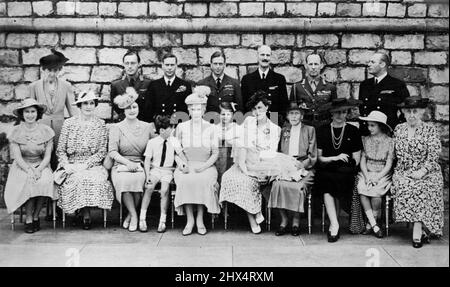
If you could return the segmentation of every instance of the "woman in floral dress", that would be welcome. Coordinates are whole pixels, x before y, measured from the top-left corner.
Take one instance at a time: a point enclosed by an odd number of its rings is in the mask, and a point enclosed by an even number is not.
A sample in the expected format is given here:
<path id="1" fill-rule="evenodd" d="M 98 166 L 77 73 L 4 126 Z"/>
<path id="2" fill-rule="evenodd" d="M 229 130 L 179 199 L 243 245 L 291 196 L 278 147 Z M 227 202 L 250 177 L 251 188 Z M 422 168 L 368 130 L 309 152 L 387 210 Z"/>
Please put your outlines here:
<path id="1" fill-rule="evenodd" d="M 64 212 L 70 214 L 82 208 L 83 222 L 83 229 L 90 229 L 91 225 L 90 212 L 90 207 L 97 207 L 103 209 L 111 209 L 112 203 L 114 198 L 111 184 L 108 180 L 108 171 L 103 167 L 102 163 L 107 154 L 107 144 L 108 134 L 104 121 L 94 116 L 94 110 L 98 103 L 98 98 L 92 91 L 80 93 L 79 98 L 75 103 L 79 108 L 81 112 L 79 116 L 72 117 L 64 122 L 58 144 L 57 153 L 60 168 L 64 169 L 67 176 L 63 183 L 58 188 L 59 197 L 58 205 L 62 208 Z"/>
<path id="2" fill-rule="evenodd" d="M 441 144 L 437 130 L 432 124 L 423 122 L 422 118 L 428 103 L 426 99 L 415 96 L 406 98 L 399 106 L 405 116 L 406 123 L 398 124 L 394 132 L 395 153 L 398 161 L 394 170 L 392 194 L 394 201 L 394 216 L 396 222 L 409 222 L 414 223 L 412 238 L 413 247 L 420 248 L 423 243 L 428 243 L 430 234 L 441 236 L 444 223 L 443 177 L 438 161 L 441 150 Z"/>

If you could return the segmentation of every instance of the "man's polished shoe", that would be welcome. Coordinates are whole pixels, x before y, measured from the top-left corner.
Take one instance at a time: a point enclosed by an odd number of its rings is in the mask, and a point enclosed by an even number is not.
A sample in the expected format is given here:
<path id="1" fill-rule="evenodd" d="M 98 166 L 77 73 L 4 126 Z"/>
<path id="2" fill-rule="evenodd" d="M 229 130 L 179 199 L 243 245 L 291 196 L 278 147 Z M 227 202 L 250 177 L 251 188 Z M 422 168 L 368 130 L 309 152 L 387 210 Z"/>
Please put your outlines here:
<path id="1" fill-rule="evenodd" d="M 281 236 L 287 233 L 288 231 L 287 232 L 287 227 L 285 226 L 278 226 L 280 227 L 276 230 L 275 235 L 277 236 Z"/>
<path id="2" fill-rule="evenodd" d="M 379 225 L 374 225 L 376 226 L 372 227 L 373 232 L 375 237 L 379 238 L 383 238 L 384 236 L 382 229 L 379 227 L 377 226 Z M 375 232 L 375 227 L 378 227 L 378 231 Z"/>
<path id="3" fill-rule="evenodd" d="M 293 226 L 291 230 L 291 235 L 294 236 L 299 236 L 300 234 L 300 230 L 299 226 Z"/>
<path id="4" fill-rule="evenodd" d="M 25 232 L 30 234 L 35 232 L 34 228 L 33 223 L 25 223 Z"/>
<path id="5" fill-rule="evenodd" d="M 85 230 L 90 230 L 91 228 L 91 220 L 89 219 L 83 219 L 83 224 L 82 228 Z"/>

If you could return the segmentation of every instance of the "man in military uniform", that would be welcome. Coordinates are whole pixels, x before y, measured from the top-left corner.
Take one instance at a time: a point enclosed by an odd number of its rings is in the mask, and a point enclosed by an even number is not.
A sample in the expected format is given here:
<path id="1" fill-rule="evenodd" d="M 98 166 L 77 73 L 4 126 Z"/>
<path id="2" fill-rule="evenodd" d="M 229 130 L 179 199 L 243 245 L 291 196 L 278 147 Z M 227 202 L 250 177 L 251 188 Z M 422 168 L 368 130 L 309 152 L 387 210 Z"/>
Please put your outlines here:
<path id="1" fill-rule="evenodd" d="M 308 125 L 316 127 L 330 122 L 328 114 L 321 112 L 318 108 L 329 102 L 333 99 L 337 98 L 336 86 L 330 83 L 327 83 L 321 75 L 324 64 L 320 55 L 313 52 L 306 57 L 304 66 L 305 68 L 305 77 L 302 81 L 295 83 L 292 87 L 290 94 L 290 101 L 297 102 L 298 105 L 305 102 L 310 110 L 304 116 L 303 122 Z"/>
<path id="2" fill-rule="evenodd" d="M 225 74 L 224 72 L 226 65 L 226 58 L 222 51 L 217 51 L 212 54 L 210 67 L 212 72 L 211 75 L 199 81 L 197 85 L 202 85 L 209 86 L 211 90 L 211 94 L 209 95 L 206 108 L 206 112 L 220 112 L 219 105 L 223 102 L 227 102 L 234 103 L 236 110 L 243 111 L 243 106 L 240 86 L 239 81 Z"/>
<path id="3" fill-rule="evenodd" d="M 275 72 L 270 68 L 271 53 L 271 49 L 268 45 L 263 45 L 258 48 L 258 68 L 255 72 L 244 75 L 241 82 L 241 88 L 244 107 L 244 112 L 250 112 L 246 105 L 252 95 L 259 90 L 261 90 L 267 93 L 271 102 L 269 109 L 270 112 L 277 112 L 279 116 L 277 125 L 283 126 L 286 111 L 289 105 L 289 101 L 287 93 L 286 80 L 283 75 Z"/>
<path id="4" fill-rule="evenodd" d="M 120 79 L 112 82 L 111 85 L 110 95 L 112 107 L 112 117 L 115 121 L 119 121 L 123 119 L 124 115 L 123 110 L 118 108 L 114 103 L 114 98 L 118 95 L 124 94 L 127 87 L 132 87 L 135 89 L 139 96 L 136 102 L 138 103 L 139 109 L 138 119 L 142 120 L 144 111 L 144 99 L 147 89 L 151 80 L 145 79 L 139 71 L 140 65 L 140 58 L 137 51 L 130 50 L 125 53 L 123 57 L 123 62 L 125 75 Z"/>
<path id="5" fill-rule="evenodd" d="M 162 69 L 164 74 L 162 78 L 150 82 L 145 99 L 145 115 L 144 120 L 148 122 L 153 122 L 156 115 L 167 115 L 172 116 L 175 112 L 180 112 L 188 113 L 186 104 L 185 103 L 185 98 L 192 93 L 191 85 L 187 82 L 181 79 L 175 75 L 177 67 L 177 59 L 175 55 L 168 53 L 163 56 L 162 63 Z"/>
<path id="6" fill-rule="evenodd" d="M 393 128 L 398 124 L 404 121 L 404 117 L 398 108 L 397 105 L 404 101 L 405 98 L 410 95 L 405 83 L 401 80 L 393 77 L 388 74 L 388 69 L 390 62 L 389 56 L 381 52 L 376 52 L 369 61 L 368 66 L 368 72 L 375 77 L 367 79 L 360 84 L 359 98 L 362 102 L 359 108 L 361 116 L 367 116 L 372 110 L 379 110 L 387 115 L 387 124 Z M 367 122 L 360 123 L 362 135 L 368 135 Z"/>

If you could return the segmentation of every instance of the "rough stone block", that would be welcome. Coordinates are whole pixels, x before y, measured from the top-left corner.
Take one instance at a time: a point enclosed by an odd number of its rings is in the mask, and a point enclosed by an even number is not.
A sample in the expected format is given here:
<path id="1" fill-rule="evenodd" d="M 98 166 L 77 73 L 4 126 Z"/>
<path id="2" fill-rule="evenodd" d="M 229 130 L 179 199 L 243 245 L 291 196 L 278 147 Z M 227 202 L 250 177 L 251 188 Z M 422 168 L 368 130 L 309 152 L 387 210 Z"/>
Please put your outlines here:
<path id="1" fill-rule="evenodd" d="M 329 46 L 333 47 L 338 45 L 339 37 L 338 39 L 337 35 L 331 34 L 310 34 L 306 35 L 306 46 L 321 47 L 325 47 Z"/>
<path id="2" fill-rule="evenodd" d="M 60 1 L 56 3 L 57 10 L 57 14 L 60 15 L 73 15 L 75 14 L 75 10 L 76 2 L 70 1 Z"/>
<path id="3" fill-rule="evenodd" d="M 12 66 L 19 65 L 19 52 L 15 50 L 12 50 L 0 49 L 0 66 Z"/>
<path id="4" fill-rule="evenodd" d="M 448 50 L 449 48 L 449 39 L 448 35 L 429 35 L 431 36 L 426 36 L 426 47 L 427 49 L 440 50 Z"/>
<path id="5" fill-rule="evenodd" d="M 109 119 L 111 118 L 111 114 L 112 108 L 110 103 L 99 103 L 95 110 L 95 115 L 100 118 L 103 119 Z"/>
<path id="6" fill-rule="evenodd" d="M 61 75 L 62 78 L 67 80 L 71 82 L 85 82 L 89 81 L 91 68 L 90 67 L 82 66 L 65 66 L 62 74 Z"/>
<path id="7" fill-rule="evenodd" d="M 113 2 L 100 2 L 98 7 L 99 13 L 99 15 L 104 16 L 115 16 L 117 11 L 117 3 Z"/>
<path id="8" fill-rule="evenodd" d="M 363 65 L 367 65 L 368 62 L 371 56 L 373 55 L 373 51 L 369 50 L 350 50 L 349 53 L 348 59 L 350 64 Z"/>
<path id="9" fill-rule="evenodd" d="M 79 46 L 100 46 L 101 42 L 101 36 L 100 34 L 92 33 L 77 33 L 76 36 L 76 45 Z"/>
<path id="10" fill-rule="evenodd" d="M 436 4 L 430 4 L 428 10 L 428 16 L 431 17 L 437 17 L 448 18 L 449 16 L 449 3 L 447 2 L 448 3 Z"/>
<path id="11" fill-rule="evenodd" d="M 183 13 L 183 6 L 178 4 L 172 3 L 168 3 L 160 1 L 150 1 L 149 4 L 149 12 L 150 16 L 156 16 L 160 17 L 169 16 L 177 16 Z"/>
<path id="12" fill-rule="evenodd" d="M 215 46 L 231 46 L 238 45 L 240 41 L 240 39 L 239 35 L 235 34 L 211 34 L 209 35 L 209 39 L 208 41 L 210 45 Z"/>
<path id="13" fill-rule="evenodd" d="M 282 48 L 286 47 L 293 46 L 295 42 L 295 35 L 287 34 L 268 34 L 267 36 L 266 34 L 265 44 L 274 47 L 282 47 Z"/>
<path id="14" fill-rule="evenodd" d="M 0 115 L 15 116 L 12 112 L 15 109 L 20 105 L 20 102 L 9 102 L 5 103 L 0 103 Z"/>
<path id="15" fill-rule="evenodd" d="M 114 66 L 103 65 L 101 66 L 94 66 L 92 72 L 91 76 L 90 81 L 95 82 L 104 82 L 109 83 L 122 77 L 122 69 L 118 67 Z"/>
<path id="16" fill-rule="evenodd" d="M 6 2 L 0 2 L 0 14 L 1 16 L 6 15 Z"/>
<path id="17" fill-rule="evenodd" d="M 430 68 L 429 73 L 429 77 L 431 82 L 435 84 L 442 84 L 449 83 L 449 68 L 447 67 L 443 69 L 435 68 Z"/>
<path id="18" fill-rule="evenodd" d="M 187 16 L 188 15 L 196 17 L 203 17 L 207 15 L 208 11 L 207 4 L 205 3 L 185 3 L 184 6 L 184 12 Z"/>
<path id="19" fill-rule="evenodd" d="M 182 36 L 183 44 L 184 46 L 195 45 L 204 45 L 206 42 L 206 34 L 202 33 L 190 33 L 186 34 L 183 34 Z"/>
<path id="20" fill-rule="evenodd" d="M 31 2 L 19 2 L 13 1 L 15 2 L 8 2 L 7 5 L 8 12 L 8 16 L 12 17 L 19 16 L 31 16 L 32 14 L 32 9 Z"/>
<path id="21" fill-rule="evenodd" d="M 238 77 L 238 67 L 236 66 L 226 66 L 225 71 L 226 74 L 231 77 L 237 79 Z"/>
<path id="22" fill-rule="evenodd" d="M 14 97 L 14 85 L 10 84 L 0 84 L 0 100 L 3 101 L 9 101 L 13 99 Z"/>
<path id="23" fill-rule="evenodd" d="M 236 3 L 225 2 L 223 3 L 210 3 L 209 10 L 209 16 L 212 17 L 229 17 L 236 16 L 238 11 Z"/>
<path id="24" fill-rule="evenodd" d="M 24 65 L 39 65 L 39 59 L 42 57 L 47 55 L 51 53 L 51 52 L 49 48 L 31 48 L 33 49 L 24 50 L 20 51 L 22 52 L 22 61 Z"/>
<path id="25" fill-rule="evenodd" d="M 365 80 L 365 68 L 363 67 L 346 67 L 339 69 L 339 78 L 341 81 L 354 82 L 360 82 L 364 80 Z"/>
<path id="26" fill-rule="evenodd" d="M 195 82 L 197 82 L 204 78 L 210 74 L 210 69 L 202 66 L 198 66 L 200 67 L 196 67 L 189 69 L 188 68 L 185 72 L 185 80 Z"/>
<path id="27" fill-rule="evenodd" d="M 274 64 L 290 64 L 291 62 L 291 50 L 285 49 L 281 49 L 277 50 L 273 50 L 272 52 L 272 56 L 271 63 Z"/>
<path id="28" fill-rule="evenodd" d="M 410 34 L 406 35 L 385 35 L 385 39 L 384 48 L 387 49 L 395 49 L 393 50 L 402 49 L 423 49 L 424 47 L 424 35 L 418 34 Z"/>
<path id="29" fill-rule="evenodd" d="M 331 83 L 336 83 L 338 80 L 338 73 L 337 68 L 333 68 L 325 67 L 322 73 L 323 76 L 326 80 L 327 81 Z"/>
<path id="30" fill-rule="evenodd" d="M 382 44 L 381 39 L 379 35 L 369 34 L 345 34 L 342 36 L 342 40 L 341 47 L 344 48 L 377 48 L 381 46 Z"/>
<path id="31" fill-rule="evenodd" d="M 143 67 L 143 74 L 148 78 L 152 80 L 155 80 L 160 78 L 163 76 L 163 72 L 161 68 L 159 67 Z"/>
<path id="32" fill-rule="evenodd" d="M 285 76 L 287 84 L 288 83 L 292 83 L 303 80 L 302 79 L 302 71 L 300 68 L 294 67 L 285 66 L 283 67 L 277 67 L 273 70 L 276 72 L 281 74 Z"/>
<path id="33" fill-rule="evenodd" d="M 245 2 L 239 4 L 239 14 L 244 17 L 251 16 L 262 16 L 264 11 L 263 5 L 264 3 Z"/>
<path id="34" fill-rule="evenodd" d="M 336 85 L 337 95 L 338 98 L 350 98 L 351 94 L 351 87 L 350 83 L 347 83 L 343 82 L 345 83 L 340 83 Z"/>
<path id="35" fill-rule="evenodd" d="M 220 50 L 221 49 L 215 48 L 200 48 L 198 49 L 199 55 L 199 64 L 202 65 L 209 65 L 210 63 L 210 58 L 213 53 Z M 229 59 L 226 54 L 227 60 L 227 61 L 229 64 L 231 59 Z"/>
<path id="36" fill-rule="evenodd" d="M 409 82 L 413 83 L 418 82 L 418 83 L 427 81 L 427 70 L 426 68 L 412 67 L 394 67 L 390 69 L 390 74 L 395 77 L 404 80 L 405 82 Z"/>
<path id="37" fill-rule="evenodd" d="M 260 34 L 243 34 L 241 37 L 241 45 L 245 47 L 257 47 L 263 44 L 263 36 Z"/>
<path id="38" fill-rule="evenodd" d="M 330 2 L 324 2 L 322 3 L 318 3 L 318 10 L 317 15 L 320 16 L 335 16 L 336 12 L 336 3 Z"/>
<path id="39" fill-rule="evenodd" d="M 5 47 L 6 45 L 6 34 L 4 33 L 0 33 L 0 47 Z"/>
<path id="40" fill-rule="evenodd" d="M 103 86 L 102 84 L 100 95 L 100 99 L 103 101 L 110 101 L 110 97 L 111 85 L 109 84 L 104 84 Z"/>
<path id="41" fill-rule="evenodd" d="M 123 55 L 126 53 L 127 49 L 121 48 L 104 48 L 98 50 L 98 58 L 99 64 L 110 64 L 123 65 Z"/>
<path id="42" fill-rule="evenodd" d="M 107 33 L 103 34 L 103 45 L 106 46 L 115 47 L 124 45 L 122 43 L 122 35 L 117 33 Z"/>
<path id="43" fill-rule="evenodd" d="M 351 98 L 356 99 L 360 98 L 359 97 L 360 83 L 352 83 L 351 86 Z"/>
<path id="44" fill-rule="evenodd" d="M 157 64 L 159 63 L 158 56 L 157 52 L 153 50 L 145 49 L 138 52 L 141 59 L 141 64 L 144 65 L 150 65 Z"/>
<path id="45" fill-rule="evenodd" d="M 317 3 L 287 3 L 286 6 L 287 13 L 297 16 L 315 16 L 317 11 Z"/>
<path id="46" fill-rule="evenodd" d="M 125 33 L 123 36 L 123 45 L 126 46 L 139 46 L 148 47 L 150 42 L 148 34 L 138 33 Z"/>
<path id="47" fill-rule="evenodd" d="M 36 35 L 32 33 L 9 33 L 6 38 L 6 46 L 10 48 L 25 48 L 32 47 L 35 45 L 36 41 Z"/>
<path id="48" fill-rule="evenodd" d="M 93 91 L 97 94 L 100 94 L 101 85 L 100 84 L 88 83 L 75 83 L 77 84 L 73 84 L 74 93 L 77 94 L 78 94 L 83 91 L 87 91 L 89 90 Z"/>
<path id="49" fill-rule="evenodd" d="M 252 64 L 257 63 L 257 51 L 252 49 L 236 48 L 237 49 L 232 48 L 228 48 L 224 50 L 227 59 L 227 63 L 232 64 L 239 64 L 243 65 L 248 64 Z"/>
<path id="50" fill-rule="evenodd" d="M 444 86 L 433 86 L 429 87 L 421 87 L 421 93 L 423 97 L 430 98 L 433 102 L 441 104 L 448 104 L 449 102 L 449 91 L 448 87 Z"/>
<path id="51" fill-rule="evenodd" d="M 436 105 L 435 112 L 435 119 L 438 121 L 444 121 L 448 122 L 449 120 L 449 106 L 448 104 L 446 105 Z"/>
<path id="52" fill-rule="evenodd" d="M 179 64 L 184 65 L 197 65 L 197 56 L 196 49 L 195 49 L 175 48 L 173 50 L 172 48 L 172 53 L 177 57 L 178 61 Z"/>
<path id="53" fill-rule="evenodd" d="M 407 65 L 411 64 L 412 61 L 412 57 L 410 52 L 404 51 L 392 51 L 391 54 L 391 64 L 396 65 Z"/>
<path id="54" fill-rule="evenodd" d="M 19 67 L 0 67 L 0 83 L 13 83 L 18 82 L 22 79 L 23 75 L 23 69 Z"/>
<path id="55" fill-rule="evenodd" d="M 148 6 L 146 2 L 134 2 L 128 3 L 124 2 L 120 2 L 118 5 L 118 14 L 127 17 L 139 17 L 146 16 L 147 14 Z"/>
<path id="56" fill-rule="evenodd" d="M 40 76 L 40 68 L 38 67 L 25 67 L 24 70 L 24 75 L 23 77 L 25 82 L 32 82 L 38 80 Z"/>
<path id="57" fill-rule="evenodd" d="M 69 59 L 68 63 L 81 64 L 95 64 L 97 63 L 96 58 L 96 49 L 94 48 L 79 48 L 67 47 L 62 51 L 67 58 L 69 58 Z"/>
<path id="58" fill-rule="evenodd" d="M 97 15 L 98 13 L 98 3 L 94 2 L 77 2 L 76 7 L 76 13 L 79 15 L 90 16 Z"/>
<path id="59" fill-rule="evenodd" d="M 29 97 L 30 95 L 29 89 L 29 85 L 27 84 L 20 84 L 16 86 L 15 85 L 14 92 L 14 98 L 17 100 L 21 100 Z"/>
<path id="60" fill-rule="evenodd" d="M 386 3 L 374 2 L 369 2 L 367 3 L 363 3 L 362 12 L 363 12 L 363 16 L 380 17 L 384 17 L 386 14 L 387 5 Z"/>
<path id="61" fill-rule="evenodd" d="M 404 4 L 400 3 L 389 3 L 387 9 L 387 17 L 397 17 L 401 18 L 405 17 L 406 11 L 406 7 Z"/>
<path id="62" fill-rule="evenodd" d="M 156 33 L 152 35 L 152 42 L 154 47 L 159 47 L 176 46 L 180 46 L 182 41 L 182 37 L 181 34 L 167 33 Z"/>
<path id="63" fill-rule="evenodd" d="M 40 33 L 38 36 L 37 41 L 39 46 L 55 46 L 57 45 L 59 41 L 59 37 L 58 33 Z"/>
<path id="64" fill-rule="evenodd" d="M 409 92 L 410 96 L 419 96 L 420 94 L 420 88 L 415 85 L 411 85 L 407 84 L 407 88 Z"/>
<path id="65" fill-rule="evenodd" d="M 447 56 L 446 52 L 434 52 L 420 51 L 422 52 L 418 52 L 414 53 L 414 61 L 416 64 L 423 65 L 445 65 L 447 62 Z"/>
<path id="66" fill-rule="evenodd" d="M 284 15 L 285 11 L 285 3 L 276 3 L 266 2 L 265 5 L 265 12 L 264 10 L 265 15 L 278 16 Z"/>
<path id="67" fill-rule="evenodd" d="M 324 55 L 324 59 L 327 65 L 342 64 L 343 64 L 347 63 L 346 50 L 326 50 Z"/>
<path id="68" fill-rule="evenodd" d="M 53 6 L 52 1 L 33 1 L 32 4 L 33 9 L 33 13 L 39 16 L 47 16 L 53 14 L 54 10 L 53 11 Z"/>
<path id="69" fill-rule="evenodd" d="M 61 35 L 60 39 L 61 45 L 74 45 L 75 41 L 75 33 L 71 32 L 62 32 Z"/>
<path id="70" fill-rule="evenodd" d="M 427 4 L 415 3 L 408 7 L 408 17 L 424 17 L 426 16 Z"/>
<path id="71" fill-rule="evenodd" d="M 350 17 L 357 17 L 361 16 L 361 11 L 362 9 L 361 4 L 353 3 L 338 3 L 337 6 L 337 10 L 336 14 L 337 16 Z"/>

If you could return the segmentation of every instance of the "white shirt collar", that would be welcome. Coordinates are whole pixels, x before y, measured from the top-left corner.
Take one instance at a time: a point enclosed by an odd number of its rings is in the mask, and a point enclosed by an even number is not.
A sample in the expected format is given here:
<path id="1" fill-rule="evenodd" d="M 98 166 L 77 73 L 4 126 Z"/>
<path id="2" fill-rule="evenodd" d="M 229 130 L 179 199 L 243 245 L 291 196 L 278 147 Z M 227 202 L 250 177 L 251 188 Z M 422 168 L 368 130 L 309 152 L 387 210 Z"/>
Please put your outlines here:
<path id="1" fill-rule="evenodd" d="M 386 72 L 381 75 L 377 77 L 374 77 L 377 79 L 377 83 L 379 83 L 386 77 L 388 73 Z"/>
<path id="2" fill-rule="evenodd" d="M 170 81 L 172 86 L 175 79 L 175 76 L 171 77 L 173 78 L 168 78 L 165 76 L 164 75 L 164 79 L 167 86 L 167 84 L 170 79 Z"/>
<path id="3" fill-rule="evenodd" d="M 265 78 L 267 78 L 268 74 L 268 73 L 270 69 L 267 69 L 264 73 L 259 67 L 258 69 L 260 76 L 261 80 L 263 78 L 262 75 L 265 74 Z"/>
<path id="4" fill-rule="evenodd" d="M 212 74 L 212 76 L 215 82 L 217 82 L 217 78 L 219 78 L 214 74 Z M 223 72 L 220 77 L 221 82 L 223 82 L 224 74 Z"/>

